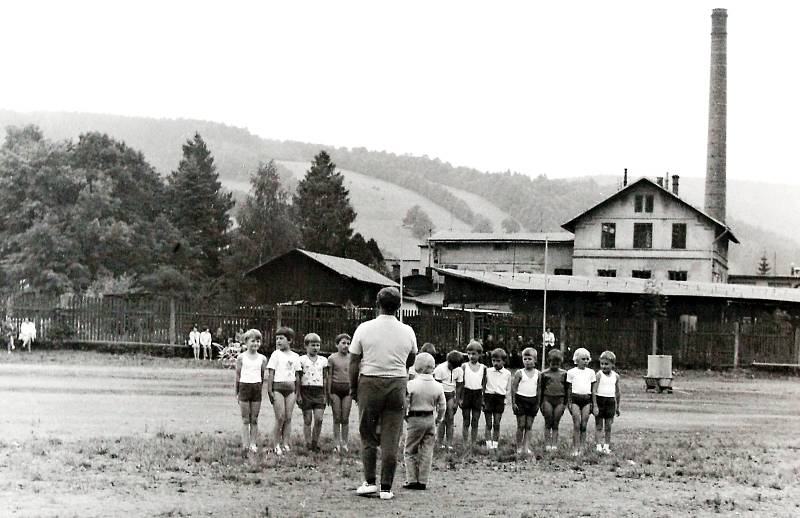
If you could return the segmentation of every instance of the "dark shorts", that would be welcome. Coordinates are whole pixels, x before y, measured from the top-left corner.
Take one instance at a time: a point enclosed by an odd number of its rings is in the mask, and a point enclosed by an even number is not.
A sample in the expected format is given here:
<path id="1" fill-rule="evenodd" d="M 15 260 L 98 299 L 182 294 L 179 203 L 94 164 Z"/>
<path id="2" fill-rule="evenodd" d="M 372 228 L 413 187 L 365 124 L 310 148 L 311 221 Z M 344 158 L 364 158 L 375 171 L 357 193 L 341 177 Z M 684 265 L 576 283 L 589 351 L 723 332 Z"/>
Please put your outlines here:
<path id="1" fill-rule="evenodd" d="M 504 412 L 506 395 L 496 394 L 490 394 L 486 393 L 488 394 L 484 394 L 484 412 L 496 414 L 500 414 Z"/>
<path id="2" fill-rule="evenodd" d="M 331 383 L 331 394 L 337 396 L 342 399 L 350 396 L 350 383 Z"/>
<path id="3" fill-rule="evenodd" d="M 562 395 L 557 396 L 547 395 L 542 395 L 542 404 L 549 403 L 554 409 L 560 405 L 564 405 L 565 401 L 565 397 Z"/>
<path id="4" fill-rule="evenodd" d="M 304 410 L 325 409 L 324 391 L 322 386 L 301 386 L 302 403 L 301 408 Z"/>
<path id="5" fill-rule="evenodd" d="M 606 419 L 610 419 L 614 418 L 616 410 L 616 397 L 607 397 L 597 396 L 598 417 Z"/>
<path id="6" fill-rule="evenodd" d="M 592 394 L 571 394 L 571 403 L 578 406 L 581 411 L 584 407 L 589 406 L 591 407 L 592 401 Z"/>
<path id="7" fill-rule="evenodd" d="M 273 391 L 281 394 L 285 397 L 295 392 L 295 384 L 292 382 L 273 382 Z"/>
<path id="8" fill-rule="evenodd" d="M 539 408 L 539 402 L 537 397 L 533 397 L 518 395 L 515 398 L 517 409 L 514 413 L 518 416 L 525 416 L 534 417 L 537 415 Z"/>
<path id="9" fill-rule="evenodd" d="M 254 383 L 244 383 L 240 382 L 238 390 L 238 400 L 241 402 L 258 402 L 262 401 L 262 382 Z"/>
<path id="10" fill-rule="evenodd" d="M 462 410 L 482 410 L 483 404 L 483 389 L 470 389 L 464 388 L 462 394 L 462 399 L 461 406 Z"/>

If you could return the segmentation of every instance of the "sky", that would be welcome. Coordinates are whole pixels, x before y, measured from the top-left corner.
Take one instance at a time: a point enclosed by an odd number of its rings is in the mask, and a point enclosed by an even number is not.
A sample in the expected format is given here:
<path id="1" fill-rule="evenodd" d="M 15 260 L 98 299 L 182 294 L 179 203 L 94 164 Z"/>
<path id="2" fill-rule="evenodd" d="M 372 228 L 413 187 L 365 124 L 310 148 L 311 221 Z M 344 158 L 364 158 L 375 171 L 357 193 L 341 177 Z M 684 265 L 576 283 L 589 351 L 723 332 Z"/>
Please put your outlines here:
<path id="1" fill-rule="evenodd" d="M 711 12 L 714 7 L 728 8 L 728 178 L 800 185 L 800 174 L 795 151 L 800 131 L 799 2 L 741 1 L 631 2 L 377 1 L 210 2 L 148 1 L 74 2 L 3 2 L 0 6 L 0 108 L 18 111 L 52 110 L 211 120 L 245 128 L 262 137 L 421 155 L 487 171 L 515 171 L 554 178 L 619 173 L 627 166 L 632 176 L 674 174 L 699 177 L 705 175 L 706 159 Z"/>

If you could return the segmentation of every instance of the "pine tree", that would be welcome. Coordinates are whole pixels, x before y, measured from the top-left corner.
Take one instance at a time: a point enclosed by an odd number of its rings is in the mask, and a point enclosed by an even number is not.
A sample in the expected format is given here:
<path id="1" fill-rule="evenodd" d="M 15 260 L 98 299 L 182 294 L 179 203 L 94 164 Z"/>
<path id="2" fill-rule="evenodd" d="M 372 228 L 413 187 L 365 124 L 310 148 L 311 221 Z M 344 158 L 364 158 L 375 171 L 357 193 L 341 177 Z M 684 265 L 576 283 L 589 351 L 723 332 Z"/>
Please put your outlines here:
<path id="1" fill-rule="evenodd" d="M 192 248 L 197 250 L 200 271 L 192 272 L 202 277 L 217 278 L 222 274 L 222 255 L 229 242 L 228 229 L 230 225 L 229 212 L 234 204 L 231 193 L 223 191 L 216 170 L 213 157 L 202 137 L 196 133 L 193 138 L 187 141 L 183 146 L 183 156 L 176 171 L 172 172 L 168 179 L 168 199 L 170 219 Z"/>
<path id="2" fill-rule="evenodd" d="M 321 151 L 314 158 L 304 178 L 298 185 L 293 203 L 300 229 L 304 248 L 316 252 L 340 256 L 345 255 L 353 233 L 352 225 L 356 218 L 356 214 L 349 201 L 349 192 L 343 185 L 343 176 L 336 171 L 336 166 L 325 151 Z"/>
<path id="3" fill-rule="evenodd" d="M 765 252 L 761 257 L 758 266 L 758 274 L 762 276 L 767 276 L 771 269 L 768 260 Z"/>

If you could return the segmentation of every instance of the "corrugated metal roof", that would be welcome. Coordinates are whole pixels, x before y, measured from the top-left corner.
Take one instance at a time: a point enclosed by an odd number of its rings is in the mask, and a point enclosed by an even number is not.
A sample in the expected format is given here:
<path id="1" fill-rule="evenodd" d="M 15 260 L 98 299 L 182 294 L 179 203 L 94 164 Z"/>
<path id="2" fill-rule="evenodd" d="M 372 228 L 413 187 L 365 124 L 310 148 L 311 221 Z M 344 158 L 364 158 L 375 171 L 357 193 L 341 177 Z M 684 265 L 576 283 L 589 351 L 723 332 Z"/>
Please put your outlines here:
<path id="1" fill-rule="evenodd" d="M 433 292 L 412 297 L 408 296 L 404 297 L 405 300 L 409 300 L 417 302 L 424 305 L 439 306 L 440 308 L 443 304 L 444 296 L 444 292 L 438 291 L 440 292 Z"/>
<path id="2" fill-rule="evenodd" d="M 343 276 L 361 281 L 362 282 L 374 284 L 381 286 L 388 286 L 399 287 L 399 284 L 375 271 L 356 260 L 307 251 L 299 248 L 295 251 L 303 254 L 333 270 Z"/>
<path id="3" fill-rule="evenodd" d="M 572 233 L 568 232 L 526 233 L 483 233 L 465 232 L 443 231 L 435 234 L 427 240 L 431 242 L 456 241 L 469 242 L 544 242 L 546 237 L 549 242 L 570 242 L 574 241 L 574 237 Z"/>
<path id="4" fill-rule="evenodd" d="M 654 287 L 659 294 L 667 296 L 686 296 L 776 301 L 800 303 L 800 289 L 780 288 L 748 285 L 659 280 L 655 281 L 641 279 L 547 275 L 547 291 L 620 293 L 641 294 L 645 293 L 648 285 Z M 534 274 L 503 272 L 491 272 L 435 268 L 442 275 L 474 280 L 478 282 L 511 290 L 531 290 L 540 291 L 544 289 L 545 279 L 544 274 Z"/>

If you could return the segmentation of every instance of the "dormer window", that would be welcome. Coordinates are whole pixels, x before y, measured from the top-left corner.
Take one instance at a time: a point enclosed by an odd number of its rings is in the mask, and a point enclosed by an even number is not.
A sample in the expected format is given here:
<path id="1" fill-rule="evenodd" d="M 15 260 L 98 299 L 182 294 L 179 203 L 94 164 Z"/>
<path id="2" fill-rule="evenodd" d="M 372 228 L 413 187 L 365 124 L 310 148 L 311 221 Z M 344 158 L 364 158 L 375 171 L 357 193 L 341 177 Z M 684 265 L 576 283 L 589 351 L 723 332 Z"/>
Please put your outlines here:
<path id="1" fill-rule="evenodd" d="M 654 195 L 650 194 L 645 195 L 639 194 L 634 196 L 634 208 L 635 212 L 640 213 L 642 212 L 651 213 L 653 212 L 654 202 Z"/>

